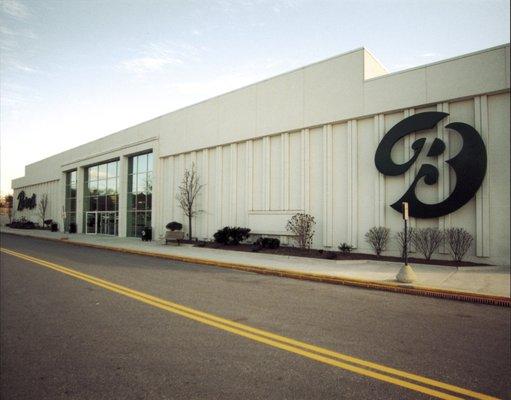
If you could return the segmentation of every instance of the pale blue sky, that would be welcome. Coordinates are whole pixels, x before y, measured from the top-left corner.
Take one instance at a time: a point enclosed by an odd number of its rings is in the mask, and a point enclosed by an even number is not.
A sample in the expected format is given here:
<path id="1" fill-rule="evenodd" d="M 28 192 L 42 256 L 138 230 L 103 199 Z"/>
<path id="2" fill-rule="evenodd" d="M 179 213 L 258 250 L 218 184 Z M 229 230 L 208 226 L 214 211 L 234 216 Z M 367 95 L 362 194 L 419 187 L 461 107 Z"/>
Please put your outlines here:
<path id="1" fill-rule="evenodd" d="M 316 61 L 363 46 L 369 49 L 391 72 L 509 42 L 509 0 L 390 1 L 380 0 L 367 1 L 215 0 L 122 0 L 86 1 L 0 0 L 1 54 L 0 84 L 1 174 L 1 193 L 10 190 L 10 179 L 24 175 L 24 165 L 190 104 Z"/>

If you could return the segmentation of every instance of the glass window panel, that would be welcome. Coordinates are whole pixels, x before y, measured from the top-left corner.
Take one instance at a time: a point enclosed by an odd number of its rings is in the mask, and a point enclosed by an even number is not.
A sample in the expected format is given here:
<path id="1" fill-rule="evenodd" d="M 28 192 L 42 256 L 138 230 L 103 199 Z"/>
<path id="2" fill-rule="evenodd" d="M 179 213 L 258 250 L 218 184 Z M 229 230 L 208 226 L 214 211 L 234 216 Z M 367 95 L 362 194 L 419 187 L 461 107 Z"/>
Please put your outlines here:
<path id="1" fill-rule="evenodd" d="M 87 211 L 96 211 L 97 209 L 98 204 L 97 197 L 90 197 L 89 200 L 89 210 Z"/>
<path id="2" fill-rule="evenodd" d="M 153 153 L 149 153 L 147 156 L 147 161 L 148 165 L 147 167 L 147 171 L 152 171 L 153 169 Z"/>
<path id="3" fill-rule="evenodd" d="M 148 192 L 152 192 L 152 172 L 148 172 L 150 173 L 147 173 L 146 182 L 146 191 Z"/>
<path id="4" fill-rule="evenodd" d="M 116 188 L 117 183 L 117 179 L 115 178 L 109 178 L 107 181 L 107 194 L 112 195 L 116 194 L 117 192 L 117 186 Z"/>
<path id="5" fill-rule="evenodd" d="M 91 196 L 93 196 L 97 195 L 98 191 L 98 182 L 96 181 L 89 181 L 88 184 L 88 191 Z"/>
<path id="6" fill-rule="evenodd" d="M 107 196 L 107 210 L 112 211 L 118 210 L 117 209 L 117 196 Z"/>
<path id="7" fill-rule="evenodd" d="M 128 173 L 131 174 L 137 174 L 137 157 L 132 157 L 130 158 L 129 159 L 129 164 Z"/>
<path id="8" fill-rule="evenodd" d="M 94 166 L 89 168 L 88 169 L 88 179 L 89 181 L 93 181 L 98 179 L 98 166 Z"/>
<path id="9" fill-rule="evenodd" d="M 76 211 L 76 199 L 66 199 L 66 212 L 71 211 Z"/>
<path id="10" fill-rule="evenodd" d="M 129 193 L 128 196 L 127 206 L 128 210 L 132 209 L 136 209 L 136 195 L 131 193 Z"/>
<path id="11" fill-rule="evenodd" d="M 135 213 L 133 212 L 128 212 L 127 217 L 127 236 L 132 237 L 136 236 L 135 235 Z"/>
<path id="12" fill-rule="evenodd" d="M 84 219 L 84 221 L 86 229 L 85 233 L 95 233 L 96 231 L 96 219 L 97 215 L 94 213 L 90 213 L 92 214 L 85 214 Z"/>
<path id="13" fill-rule="evenodd" d="M 103 179 L 98 181 L 98 195 L 105 195 L 106 193 L 106 180 Z"/>
<path id="14" fill-rule="evenodd" d="M 148 155 L 145 154 L 137 156 L 138 161 L 137 163 L 138 169 L 137 173 L 146 172 L 147 170 L 147 156 Z"/>
<path id="15" fill-rule="evenodd" d="M 128 192 L 132 192 L 135 191 L 135 190 L 133 186 L 134 179 L 134 175 L 128 175 Z"/>
<path id="16" fill-rule="evenodd" d="M 149 210 L 152 208 L 152 194 L 150 193 L 146 195 L 146 209 Z"/>
<path id="17" fill-rule="evenodd" d="M 146 195 L 142 193 L 137 193 L 136 198 L 136 209 L 139 210 L 144 210 L 146 206 Z"/>
<path id="18" fill-rule="evenodd" d="M 146 226 L 150 227 L 151 225 L 151 221 L 152 213 L 150 212 L 146 212 Z"/>
<path id="19" fill-rule="evenodd" d="M 137 226 L 145 226 L 145 212 L 137 212 L 136 215 L 136 222 Z"/>
<path id="20" fill-rule="evenodd" d="M 107 177 L 107 164 L 102 164 L 98 166 L 98 179 L 106 179 Z"/>
<path id="21" fill-rule="evenodd" d="M 147 191 L 146 190 L 146 174 L 138 174 L 140 175 L 136 175 L 137 184 L 136 191 L 138 193 Z"/>
<path id="22" fill-rule="evenodd" d="M 145 224 L 145 213 L 143 212 L 137 212 L 136 215 L 136 235 L 137 237 L 141 237 L 141 233 L 143 229 L 146 225 Z"/>
<path id="23" fill-rule="evenodd" d="M 71 188 L 70 190 L 69 197 L 74 198 L 76 198 L 77 192 L 76 188 Z"/>
<path id="24" fill-rule="evenodd" d="M 71 171 L 66 174 L 66 185 L 74 187 L 76 187 L 76 171 Z"/>
<path id="25" fill-rule="evenodd" d="M 108 164 L 108 168 L 107 175 L 108 173 L 108 178 L 112 178 L 117 176 L 117 162 L 111 162 L 109 163 Z"/>
<path id="26" fill-rule="evenodd" d="M 100 211 L 106 211 L 106 197 L 108 196 L 98 196 L 98 203 L 97 210 Z"/>

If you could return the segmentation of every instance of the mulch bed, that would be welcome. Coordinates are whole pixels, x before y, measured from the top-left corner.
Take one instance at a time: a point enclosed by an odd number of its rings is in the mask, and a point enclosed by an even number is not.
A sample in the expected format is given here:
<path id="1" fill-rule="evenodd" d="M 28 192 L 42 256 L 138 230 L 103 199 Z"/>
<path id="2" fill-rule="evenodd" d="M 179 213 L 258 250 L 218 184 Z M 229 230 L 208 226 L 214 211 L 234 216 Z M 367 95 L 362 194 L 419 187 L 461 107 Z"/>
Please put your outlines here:
<path id="1" fill-rule="evenodd" d="M 321 259 L 344 260 L 372 260 L 398 262 L 404 261 L 401 257 L 391 256 L 380 256 L 379 258 L 374 254 L 356 253 L 342 254 L 337 251 L 310 249 L 310 250 L 287 246 L 282 246 L 277 249 L 257 249 L 251 244 L 241 243 L 237 245 L 224 245 L 212 242 L 198 242 L 186 240 L 181 243 L 186 243 L 193 244 L 197 247 L 202 247 L 234 251 L 249 252 L 257 252 L 259 253 L 312 258 Z M 477 263 L 466 261 L 458 262 L 451 260 L 441 260 L 435 259 L 427 260 L 423 258 L 409 257 L 408 260 L 410 264 L 422 264 L 455 267 L 460 267 L 491 266 L 491 264 Z"/>

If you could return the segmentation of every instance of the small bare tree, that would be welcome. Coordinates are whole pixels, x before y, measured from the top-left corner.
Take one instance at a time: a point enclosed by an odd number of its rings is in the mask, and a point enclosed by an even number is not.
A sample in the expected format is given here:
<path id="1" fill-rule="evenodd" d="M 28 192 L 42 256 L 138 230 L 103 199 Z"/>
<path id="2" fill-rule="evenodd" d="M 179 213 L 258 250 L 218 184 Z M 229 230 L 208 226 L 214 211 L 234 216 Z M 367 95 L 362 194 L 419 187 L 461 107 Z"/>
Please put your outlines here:
<path id="1" fill-rule="evenodd" d="M 305 213 L 297 213 L 288 221 L 286 226 L 286 230 L 291 232 L 296 236 L 295 240 L 300 248 L 305 248 L 309 249 L 312 244 L 313 237 L 315 233 L 314 229 L 315 221 L 313 216 Z"/>
<path id="2" fill-rule="evenodd" d="M 192 218 L 204 211 L 202 210 L 196 210 L 194 207 L 195 201 L 197 197 L 204 185 L 200 183 L 199 177 L 194 163 L 192 163 L 191 169 L 185 169 L 184 175 L 180 186 L 179 187 L 179 191 L 176 197 L 179 203 L 179 207 L 182 209 L 184 214 L 188 217 L 189 227 L 189 239 L 192 240 Z"/>
<path id="3" fill-rule="evenodd" d="M 41 198 L 38 205 L 38 209 L 39 217 L 41 218 L 42 224 L 44 227 L 45 223 L 48 204 L 48 198 L 47 194 L 43 194 L 41 197 Z"/>
<path id="4" fill-rule="evenodd" d="M 377 257 L 381 256 L 381 252 L 385 251 L 388 243 L 390 233 L 390 229 L 385 227 L 372 227 L 365 235 L 366 241 L 369 243 L 376 253 Z"/>
<path id="5" fill-rule="evenodd" d="M 463 258 L 469 249 L 473 241 L 473 237 L 469 232 L 462 228 L 449 228 L 445 230 L 445 238 L 452 256 L 455 261 L 461 262 Z"/>
<path id="6" fill-rule="evenodd" d="M 444 239 L 444 233 L 437 228 L 420 228 L 414 230 L 410 236 L 411 240 L 417 251 L 423 254 L 426 260 L 430 260 L 432 255 L 438 248 L 441 244 Z"/>

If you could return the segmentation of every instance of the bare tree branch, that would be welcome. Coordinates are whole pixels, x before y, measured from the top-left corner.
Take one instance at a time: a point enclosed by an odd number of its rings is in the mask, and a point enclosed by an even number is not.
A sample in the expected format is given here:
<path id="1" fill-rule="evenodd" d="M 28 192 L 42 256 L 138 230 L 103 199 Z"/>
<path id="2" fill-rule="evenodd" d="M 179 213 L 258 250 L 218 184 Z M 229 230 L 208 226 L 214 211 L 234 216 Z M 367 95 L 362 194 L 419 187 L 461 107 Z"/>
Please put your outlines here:
<path id="1" fill-rule="evenodd" d="M 183 211 L 184 215 L 188 217 L 189 225 L 189 239 L 192 239 L 192 218 L 203 212 L 203 210 L 197 210 L 195 207 L 196 200 L 200 192 L 205 185 L 201 184 L 199 178 L 196 168 L 195 163 L 192 163 L 191 169 L 185 169 L 182 181 L 178 188 L 178 193 L 176 196 L 179 206 Z"/>

